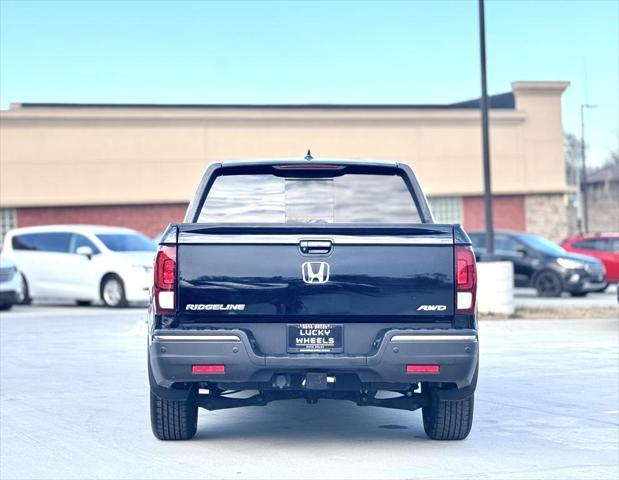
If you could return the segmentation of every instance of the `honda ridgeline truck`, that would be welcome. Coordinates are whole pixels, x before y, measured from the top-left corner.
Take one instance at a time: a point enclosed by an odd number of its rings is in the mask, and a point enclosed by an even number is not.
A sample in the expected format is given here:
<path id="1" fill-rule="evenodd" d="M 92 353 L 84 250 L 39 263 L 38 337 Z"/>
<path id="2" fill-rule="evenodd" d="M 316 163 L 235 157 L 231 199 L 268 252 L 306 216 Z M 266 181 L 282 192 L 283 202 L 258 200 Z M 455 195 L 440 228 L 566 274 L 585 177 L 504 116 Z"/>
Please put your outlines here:
<path id="1" fill-rule="evenodd" d="M 155 262 L 151 305 L 149 309 L 148 366 L 151 395 L 151 419 L 153 434 L 161 440 L 187 440 L 196 434 L 198 407 L 211 410 L 260 405 L 279 400 L 304 398 L 310 405 L 321 399 L 345 399 L 358 405 L 411 410 L 422 409 L 424 430 L 431 439 L 456 440 L 465 438 L 471 429 L 478 370 L 478 339 L 476 309 L 476 264 L 469 238 L 459 225 L 436 224 L 425 197 L 410 167 L 398 163 L 311 159 L 215 163 L 207 168 L 182 224 L 170 224 L 161 239 Z"/>

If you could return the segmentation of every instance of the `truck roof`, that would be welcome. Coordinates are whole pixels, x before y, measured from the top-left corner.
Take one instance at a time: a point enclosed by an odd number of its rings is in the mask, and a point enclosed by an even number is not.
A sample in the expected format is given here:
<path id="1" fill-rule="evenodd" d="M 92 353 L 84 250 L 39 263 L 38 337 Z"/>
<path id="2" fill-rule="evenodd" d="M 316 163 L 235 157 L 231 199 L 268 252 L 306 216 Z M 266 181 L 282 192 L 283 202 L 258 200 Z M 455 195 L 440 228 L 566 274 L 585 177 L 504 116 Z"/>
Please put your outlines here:
<path id="1" fill-rule="evenodd" d="M 219 162 L 222 166 L 263 165 L 301 164 L 309 165 L 316 164 L 354 165 L 393 167 L 397 167 L 397 162 L 386 160 L 349 159 L 327 158 L 313 158 L 309 160 L 302 158 L 273 158 L 271 159 L 249 159 L 227 160 Z"/>

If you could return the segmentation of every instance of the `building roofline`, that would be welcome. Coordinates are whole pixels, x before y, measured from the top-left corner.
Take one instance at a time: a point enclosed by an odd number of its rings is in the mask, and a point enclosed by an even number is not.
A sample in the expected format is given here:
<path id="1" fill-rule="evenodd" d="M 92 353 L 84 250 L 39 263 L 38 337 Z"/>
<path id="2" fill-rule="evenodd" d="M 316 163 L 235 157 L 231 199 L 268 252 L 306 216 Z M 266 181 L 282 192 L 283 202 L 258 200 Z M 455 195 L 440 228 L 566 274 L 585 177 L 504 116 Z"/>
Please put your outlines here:
<path id="1" fill-rule="evenodd" d="M 480 110 L 480 97 L 475 99 L 443 104 L 412 104 L 396 103 L 392 104 L 370 103 L 351 104 L 339 103 L 297 103 L 283 104 L 223 103 L 219 104 L 169 103 L 100 103 L 42 102 L 23 102 L 11 103 L 8 110 L 2 112 L 44 109 L 73 109 L 78 110 L 99 109 L 120 110 L 124 109 L 203 110 L 335 110 L 343 111 L 380 110 L 402 111 L 409 110 Z M 515 96 L 522 92 L 537 93 L 561 93 L 570 86 L 570 82 L 564 81 L 513 81 L 511 91 L 488 96 L 490 110 L 516 110 Z"/>
<path id="2" fill-rule="evenodd" d="M 533 92 L 546 93 L 551 92 L 562 93 L 572 84 L 568 81 L 514 81 L 512 84 L 512 90 L 515 94 L 522 92 Z"/>
<path id="3" fill-rule="evenodd" d="M 424 110 L 441 109 L 445 110 L 460 109 L 479 109 L 480 98 L 465 101 L 447 104 L 373 104 L 312 103 L 270 104 L 229 103 L 215 104 L 131 103 L 92 103 L 36 102 L 10 103 L 9 111 L 37 109 L 109 109 L 113 110 L 124 109 L 184 109 L 193 110 L 206 109 L 210 110 L 223 109 L 252 109 L 285 110 L 302 109 L 317 110 Z M 489 96 L 490 107 L 494 109 L 514 109 L 513 93 L 509 92 Z"/>

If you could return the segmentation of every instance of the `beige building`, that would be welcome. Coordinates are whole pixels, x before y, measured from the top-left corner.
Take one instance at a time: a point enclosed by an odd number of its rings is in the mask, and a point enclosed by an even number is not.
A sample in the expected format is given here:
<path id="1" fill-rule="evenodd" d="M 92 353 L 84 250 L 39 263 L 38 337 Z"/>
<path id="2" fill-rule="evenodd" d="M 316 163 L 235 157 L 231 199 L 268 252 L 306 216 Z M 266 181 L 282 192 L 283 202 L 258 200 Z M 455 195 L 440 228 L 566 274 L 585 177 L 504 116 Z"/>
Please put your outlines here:
<path id="1" fill-rule="evenodd" d="M 245 158 L 302 157 L 310 147 L 315 157 L 361 158 L 394 160 L 412 165 L 431 202 L 436 216 L 442 221 L 463 223 L 467 228 L 483 228 L 481 138 L 479 100 L 447 105 L 128 105 L 16 104 L 0 114 L 0 197 L 2 228 L 49 223 L 100 223 L 132 226 L 154 236 L 170 221 L 179 221 L 206 165 L 211 161 Z M 558 241 L 567 234 L 565 173 L 561 116 L 561 96 L 568 82 L 513 82 L 511 92 L 491 97 L 490 138 L 496 227 L 535 231 Z"/>

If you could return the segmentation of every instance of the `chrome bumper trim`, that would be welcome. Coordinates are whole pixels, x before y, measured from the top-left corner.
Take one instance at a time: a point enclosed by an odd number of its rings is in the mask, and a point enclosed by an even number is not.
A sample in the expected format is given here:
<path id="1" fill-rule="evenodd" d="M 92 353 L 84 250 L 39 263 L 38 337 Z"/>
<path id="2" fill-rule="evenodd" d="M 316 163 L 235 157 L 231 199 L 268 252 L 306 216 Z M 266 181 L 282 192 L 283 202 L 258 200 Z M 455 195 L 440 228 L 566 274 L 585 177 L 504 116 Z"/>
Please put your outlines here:
<path id="1" fill-rule="evenodd" d="M 439 335 L 425 334 L 421 335 L 407 334 L 402 335 L 395 335 L 391 338 L 390 342 L 421 342 L 444 341 L 477 341 L 477 337 L 474 335 Z"/>
<path id="2" fill-rule="evenodd" d="M 200 234 L 188 232 L 180 232 L 178 239 L 178 244 L 285 244 L 296 245 L 303 241 L 324 240 L 331 241 L 333 245 L 370 245 L 374 244 L 381 245 L 453 245 L 453 239 L 449 237 L 427 237 L 408 235 L 361 235 L 357 236 L 349 235 L 295 235 L 283 234 L 267 235 L 249 234 L 245 235 L 227 234 Z"/>
<path id="3" fill-rule="evenodd" d="M 159 341 L 193 341 L 216 342 L 240 342 L 241 340 L 239 336 L 235 335 L 154 335 L 152 340 Z"/>

